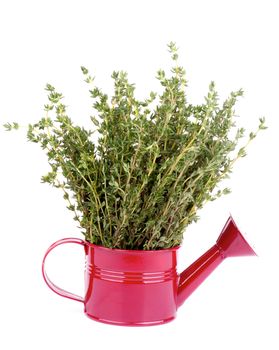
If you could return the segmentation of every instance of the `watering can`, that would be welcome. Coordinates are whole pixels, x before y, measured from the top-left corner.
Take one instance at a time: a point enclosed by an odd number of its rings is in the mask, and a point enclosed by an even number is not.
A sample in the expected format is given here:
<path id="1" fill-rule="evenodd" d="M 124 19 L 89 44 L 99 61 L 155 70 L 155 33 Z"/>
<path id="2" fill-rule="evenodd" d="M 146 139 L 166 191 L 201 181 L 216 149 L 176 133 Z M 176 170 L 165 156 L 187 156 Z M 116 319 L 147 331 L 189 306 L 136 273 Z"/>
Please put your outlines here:
<path id="1" fill-rule="evenodd" d="M 177 253 L 180 247 L 158 250 L 129 250 L 113 249 L 95 245 L 77 238 L 66 238 L 58 241 L 51 245 L 44 256 L 42 266 L 43 278 L 50 289 L 61 296 L 83 303 L 85 314 L 92 319 L 105 323 L 130 326 L 143 326 L 163 324 L 172 320 L 176 317 L 177 310 L 194 291 L 226 257 L 249 256 L 257 255 L 249 245 L 237 227 L 233 219 L 229 217 L 219 237 L 214 245 L 191 265 L 179 274 L 176 269 L 177 263 Z M 84 247 L 86 263 L 85 268 L 85 289 L 84 296 L 79 296 L 64 290 L 52 282 L 47 275 L 45 268 L 47 255 L 57 246 L 66 243 L 75 243 Z"/>

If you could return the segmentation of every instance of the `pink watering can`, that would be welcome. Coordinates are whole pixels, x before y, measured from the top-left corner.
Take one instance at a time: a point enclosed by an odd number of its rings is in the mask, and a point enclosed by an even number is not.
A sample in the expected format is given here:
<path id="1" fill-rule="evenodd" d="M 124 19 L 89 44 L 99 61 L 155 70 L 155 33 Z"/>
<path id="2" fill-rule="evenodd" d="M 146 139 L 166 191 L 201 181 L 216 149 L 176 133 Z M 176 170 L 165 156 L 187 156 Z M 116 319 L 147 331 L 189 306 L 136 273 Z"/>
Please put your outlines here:
<path id="1" fill-rule="evenodd" d="M 191 294 L 226 257 L 257 255 L 243 237 L 230 216 L 215 244 L 195 262 L 178 275 L 176 269 L 178 247 L 169 249 L 145 251 L 141 250 L 128 250 L 112 249 L 98 246 L 76 238 L 66 238 L 58 241 L 51 245 L 44 256 L 42 267 L 42 271 L 45 282 L 54 292 L 60 295 L 83 303 L 85 314 L 95 320 L 111 324 L 133 326 L 143 326 L 161 324 L 171 321 L 175 318 L 177 310 Z M 64 243 L 76 243 L 84 247 L 86 259 L 85 280 L 85 297 L 75 295 L 60 288 L 50 281 L 45 270 L 45 259 L 53 248 Z"/>

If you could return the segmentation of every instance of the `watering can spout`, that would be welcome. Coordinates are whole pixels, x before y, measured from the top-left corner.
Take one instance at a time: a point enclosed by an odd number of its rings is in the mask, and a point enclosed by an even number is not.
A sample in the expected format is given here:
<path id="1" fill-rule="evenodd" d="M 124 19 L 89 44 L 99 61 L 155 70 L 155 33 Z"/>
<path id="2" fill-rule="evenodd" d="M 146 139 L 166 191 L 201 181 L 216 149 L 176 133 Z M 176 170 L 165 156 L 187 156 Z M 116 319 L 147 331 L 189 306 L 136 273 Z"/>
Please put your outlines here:
<path id="1" fill-rule="evenodd" d="M 179 281 L 177 299 L 177 307 L 181 306 L 183 303 L 192 293 L 209 275 L 226 257 L 247 256 L 255 256 L 256 254 L 240 232 L 231 216 L 230 216 L 225 225 L 220 235 L 215 244 L 210 249 L 191 265 L 182 272 L 179 277 Z"/>

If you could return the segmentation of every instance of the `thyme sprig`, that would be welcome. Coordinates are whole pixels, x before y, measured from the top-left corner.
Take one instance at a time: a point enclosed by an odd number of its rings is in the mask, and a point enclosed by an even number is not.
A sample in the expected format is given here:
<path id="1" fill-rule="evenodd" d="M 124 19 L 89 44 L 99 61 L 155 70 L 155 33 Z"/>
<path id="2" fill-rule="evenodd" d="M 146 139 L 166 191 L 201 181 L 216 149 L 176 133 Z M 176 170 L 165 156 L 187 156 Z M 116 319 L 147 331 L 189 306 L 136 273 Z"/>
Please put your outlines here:
<path id="1" fill-rule="evenodd" d="M 181 244 L 186 226 L 198 219 L 197 212 L 206 202 L 214 200 L 231 191 L 227 188 L 219 188 L 220 182 L 229 176 L 236 161 L 246 155 L 246 149 L 250 141 L 254 139 L 259 131 L 266 128 L 264 118 L 260 118 L 258 129 L 247 136 L 243 147 L 239 145 L 245 136 L 245 129 L 236 127 L 234 107 L 239 97 L 243 95 L 243 90 L 232 92 L 224 102 L 220 104 L 214 82 L 209 84 L 209 91 L 203 104 L 193 105 L 186 100 L 187 83 L 184 68 L 178 64 L 178 51 L 176 45 L 172 42 L 168 45 L 173 64 L 169 75 L 163 70 L 157 71 L 157 78 L 163 89 L 161 94 L 150 92 L 149 97 L 142 101 L 135 98 L 135 86 L 128 81 L 127 73 L 122 71 L 113 72 L 114 94 L 111 98 L 94 84 L 94 80 L 86 67 L 81 67 L 85 82 L 89 84 L 89 92 L 93 102 L 94 114 L 91 118 L 93 129 L 89 130 L 74 124 L 67 114 L 62 94 L 57 92 L 53 85 L 47 84 L 48 103 L 44 107 L 46 115 L 37 122 L 28 126 L 27 137 L 29 141 L 39 144 L 46 153 L 51 170 L 42 177 L 42 181 L 62 190 L 68 209 L 74 212 L 74 217 L 86 238 L 89 242 L 111 248 L 132 249 L 160 249 L 173 247 Z M 4 125 L 7 130 L 18 129 L 18 123 L 8 123 Z M 93 142 L 92 135 L 96 130 L 100 135 L 97 143 Z"/>

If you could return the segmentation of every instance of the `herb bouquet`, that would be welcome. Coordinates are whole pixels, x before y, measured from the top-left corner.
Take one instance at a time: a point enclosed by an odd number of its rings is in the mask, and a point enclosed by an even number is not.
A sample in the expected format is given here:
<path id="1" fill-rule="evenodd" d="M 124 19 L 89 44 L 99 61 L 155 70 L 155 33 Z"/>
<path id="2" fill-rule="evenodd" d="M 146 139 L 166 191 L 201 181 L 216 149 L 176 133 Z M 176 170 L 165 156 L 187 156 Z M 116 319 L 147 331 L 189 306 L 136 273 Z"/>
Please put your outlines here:
<path id="1" fill-rule="evenodd" d="M 48 83 L 46 87 L 49 102 L 45 106 L 46 116 L 28 127 L 27 137 L 29 141 L 39 144 L 46 153 L 50 167 L 50 172 L 42 177 L 42 181 L 62 190 L 69 210 L 73 211 L 74 217 L 88 242 L 110 248 L 146 250 L 155 250 L 174 247 L 181 244 L 185 228 L 192 222 L 197 220 L 197 212 L 207 201 L 211 201 L 229 192 L 227 188 L 219 189 L 218 185 L 223 179 L 228 177 L 236 160 L 245 155 L 246 146 L 256 135 L 258 131 L 265 128 L 264 118 L 260 119 L 258 130 L 249 134 L 243 146 L 239 146 L 241 140 L 245 135 L 245 129 L 236 127 L 234 119 L 234 107 L 238 97 L 242 96 L 242 90 L 234 92 L 220 105 L 214 83 L 210 82 L 208 94 L 203 104 L 193 105 L 187 101 L 185 92 L 186 86 L 185 71 L 178 63 L 177 47 L 171 42 L 168 47 L 174 64 L 169 76 L 162 69 L 156 74 L 163 91 L 159 94 L 152 92 L 146 100 L 140 101 L 135 96 L 135 86 L 129 82 L 125 72 L 113 72 L 114 94 L 111 98 L 94 85 L 94 80 L 85 67 L 81 67 L 85 80 L 89 85 L 95 113 L 91 118 L 94 129 L 89 130 L 74 124 L 67 114 L 66 107 L 62 101 L 63 95 Z M 19 128 L 17 123 L 5 124 L 7 130 Z M 92 140 L 94 131 L 99 136 L 97 143 Z"/>

